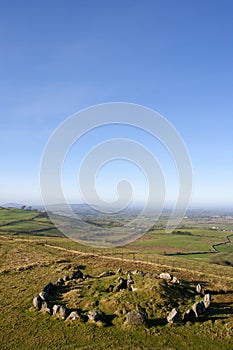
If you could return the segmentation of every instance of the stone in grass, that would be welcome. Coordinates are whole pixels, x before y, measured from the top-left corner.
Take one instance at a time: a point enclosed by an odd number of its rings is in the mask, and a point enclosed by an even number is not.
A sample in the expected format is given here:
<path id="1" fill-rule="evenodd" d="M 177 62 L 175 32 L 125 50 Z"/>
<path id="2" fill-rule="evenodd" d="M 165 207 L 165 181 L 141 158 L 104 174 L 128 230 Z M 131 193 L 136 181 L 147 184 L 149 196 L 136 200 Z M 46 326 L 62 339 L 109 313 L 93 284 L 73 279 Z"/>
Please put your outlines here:
<path id="1" fill-rule="evenodd" d="M 41 310 L 43 313 L 51 315 L 51 310 L 47 302 L 45 301 L 43 301 L 42 304 Z"/>
<path id="2" fill-rule="evenodd" d="M 175 284 L 180 284 L 180 281 L 176 278 L 178 277 L 173 276 L 173 279 L 170 281 Z"/>
<path id="3" fill-rule="evenodd" d="M 210 305 L 211 301 L 211 297 L 209 293 L 204 295 L 204 300 L 203 300 L 206 310 Z"/>
<path id="4" fill-rule="evenodd" d="M 63 277 L 63 280 L 66 282 L 70 280 L 70 277 L 67 275 Z"/>
<path id="5" fill-rule="evenodd" d="M 181 316 L 181 314 L 178 308 L 173 308 L 167 317 L 168 324 L 169 323 L 180 323 L 182 321 Z"/>
<path id="6" fill-rule="evenodd" d="M 191 322 L 194 321 L 196 317 L 195 312 L 191 309 L 190 309 L 186 311 L 184 315 L 183 320 L 185 323 L 187 322 Z"/>
<path id="7" fill-rule="evenodd" d="M 172 280 L 172 276 L 168 273 L 162 273 L 158 276 L 162 279 L 169 280 Z"/>
<path id="8" fill-rule="evenodd" d="M 195 303 L 192 308 L 196 316 L 197 317 L 202 316 L 200 315 L 204 314 L 206 307 L 205 309 L 205 305 L 204 302 L 197 302 L 199 303 Z"/>
<path id="9" fill-rule="evenodd" d="M 111 276 L 115 275 L 115 272 L 113 271 L 106 271 L 102 273 L 98 276 L 99 278 Z"/>
<path id="10" fill-rule="evenodd" d="M 69 313 L 69 311 L 65 306 L 61 305 L 59 308 L 58 313 L 59 318 L 63 320 L 67 318 Z"/>
<path id="11" fill-rule="evenodd" d="M 53 315 L 59 314 L 58 313 L 60 306 L 60 305 L 55 304 L 52 309 L 53 313 Z"/>
<path id="12" fill-rule="evenodd" d="M 80 320 L 80 316 L 77 311 L 72 311 L 68 317 L 67 316 L 67 320 L 69 320 L 73 321 Z"/>
<path id="13" fill-rule="evenodd" d="M 53 307 L 52 312 L 53 310 L 53 315 L 55 315 L 61 319 L 66 319 L 68 317 L 69 311 L 65 306 L 61 305 L 59 305 L 55 304 Z"/>
<path id="14" fill-rule="evenodd" d="M 40 310 L 42 306 L 42 300 L 40 296 L 39 295 L 33 298 L 33 306 L 38 310 Z"/>
<path id="15" fill-rule="evenodd" d="M 131 273 L 134 275 L 139 275 L 143 276 L 144 275 L 143 271 L 139 270 L 136 270 Z"/>
<path id="16" fill-rule="evenodd" d="M 126 321 L 124 322 L 128 325 L 145 326 L 147 325 L 148 321 L 148 316 L 146 312 L 131 311 L 129 312 L 128 312 L 126 316 Z"/>
<path id="17" fill-rule="evenodd" d="M 89 311 L 88 313 L 88 317 L 89 321 L 96 322 L 100 320 L 100 315 L 98 311 L 94 310 L 93 311 Z"/>
<path id="18" fill-rule="evenodd" d="M 49 294 L 46 292 L 43 291 L 39 293 L 39 295 L 43 302 L 44 301 L 48 301 L 49 299 Z"/>
<path id="19" fill-rule="evenodd" d="M 154 273 L 148 272 L 146 273 L 145 273 L 143 277 L 146 278 L 152 278 L 150 279 L 155 278 L 159 278 L 159 275 Z"/>
<path id="20" fill-rule="evenodd" d="M 202 291 L 202 289 L 203 289 L 201 284 L 199 284 L 201 283 L 197 284 L 196 289 L 197 293 L 199 293 L 199 295 Z"/>
<path id="21" fill-rule="evenodd" d="M 119 292 L 120 290 L 127 289 L 127 280 L 124 279 L 120 277 L 118 279 L 119 283 L 116 287 L 116 291 Z"/>
<path id="22" fill-rule="evenodd" d="M 130 291 L 134 290 L 133 289 L 134 280 L 130 279 L 131 280 L 127 280 L 127 289 Z"/>

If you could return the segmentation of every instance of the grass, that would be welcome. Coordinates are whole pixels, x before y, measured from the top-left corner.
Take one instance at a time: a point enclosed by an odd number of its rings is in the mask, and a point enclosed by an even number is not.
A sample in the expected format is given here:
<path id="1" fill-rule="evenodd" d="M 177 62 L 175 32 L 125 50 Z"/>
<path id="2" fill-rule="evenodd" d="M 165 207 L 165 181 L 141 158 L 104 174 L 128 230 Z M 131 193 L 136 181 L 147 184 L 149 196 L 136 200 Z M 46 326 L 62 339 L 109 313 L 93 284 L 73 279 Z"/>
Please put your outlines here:
<path id="1" fill-rule="evenodd" d="M 4 234 L 19 235 L 26 234 L 30 235 L 35 234 L 42 236 L 61 236 L 61 234 L 52 223 L 48 217 L 43 217 L 43 214 L 39 213 L 35 210 L 28 210 L 16 209 L 12 208 L 10 209 L 0 208 L 0 234 Z"/>
<path id="2" fill-rule="evenodd" d="M 100 249 L 87 247 L 63 237 L 59 237 L 55 228 L 47 230 L 53 226 L 47 217 L 40 216 L 38 212 L 15 209 L 0 209 L 0 288 L 1 317 L 0 322 L 0 336 L 1 350 L 65 349 L 119 349 L 170 349 L 187 348 L 192 350 L 218 349 L 233 350 L 233 269 L 227 262 L 233 259 L 232 243 L 218 246 L 220 253 L 210 253 L 212 244 L 224 241 L 228 232 L 211 230 L 212 222 L 208 223 L 203 218 L 195 228 L 192 220 L 178 231 L 188 231 L 192 234 L 167 234 L 161 229 L 149 232 L 137 241 L 125 247 L 110 249 Z M 85 320 L 88 310 L 96 308 L 102 312 L 106 327 L 97 327 L 87 322 L 74 322 L 62 321 L 36 311 L 32 308 L 32 298 L 39 293 L 48 282 L 55 282 L 58 278 L 71 273 L 74 267 L 80 266 L 85 274 L 93 276 L 87 280 L 67 282 L 54 297 L 54 302 L 61 302 L 71 308 L 78 309 Z M 108 286 L 117 284 L 117 276 L 112 276 L 101 279 L 95 278 L 102 272 L 108 270 L 116 271 L 120 266 L 125 271 L 138 269 L 158 274 L 165 271 L 173 274 L 181 281 L 181 285 L 175 285 L 159 280 L 134 276 L 137 292 L 108 292 Z M 166 321 L 167 313 L 175 306 L 179 306 L 182 313 L 201 297 L 195 294 L 195 285 L 200 282 L 212 293 L 212 304 L 207 313 L 195 322 L 182 325 L 169 325 Z M 127 327 L 123 325 L 126 311 L 140 308 L 145 309 L 149 316 L 149 327 Z M 224 227 L 228 225 L 224 220 Z"/>
<path id="3" fill-rule="evenodd" d="M 167 233 L 161 230 L 152 231 L 146 234 L 138 240 L 130 245 L 129 246 L 131 249 L 142 250 L 146 253 L 151 254 L 151 253 L 175 256 L 186 259 L 199 260 L 208 262 L 212 261 L 214 251 L 212 247 L 215 244 L 224 242 L 226 240 L 226 236 L 232 233 L 231 231 L 220 231 L 209 229 L 196 228 L 191 228 L 187 231 L 186 229 L 181 229 L 172 233 Z M 228 255 L 232 252 L 231 247 L 227 250 L 224 245 L 221 245 L 216 248 L 220 251 L 225 251 L 224 255 Z"/>
<path id="4" fill-rule="evenodd" d="M 38 212 L 36 211 L 23 210 L 21 209 L 12 208 L 8 209 L 2 208 L 0 210 L 0 224 L 1 226 L 6 224 L 10 222 L 14 222 L 20 220 L 29 220 L 38 215 Z"/>
<path id="5" fill-rule="evenodd" d="M 233 309 L 233 276 L 227 280 L 223 275 L 230 268 L 222 267 L 222 277 L 218 275 L 218 270 L 214 277 L 209 275 L 208 264 L 202 274 L 187 269 L 181 270 L 175 268 L 170 271 L 182 281 L 182 285 L 175 286 L 160 280 L 143 279 L 139 276 L 134 277 L 135 285 L 139 288 L 137 292 L 106 293 L 106 287 L 111 284 L 116 285 L 116 276 L 107 277 L 100 280 L 94 277 L 107 269 L 116 270 L 121 265 L 124 271 L 128 269 L 140 269 L 157 273 L 164 271 L 164 265 L 154 265 L 129 261 L 116 261 L 89 254 L 76 254 L 42 245 L 36 238 L 32 241 L 4 238 L 0 239 L 1 266 L 1 273 L 0 296 L 2 315 L 0 321 L 0 335 L 1 349 L 7 350 L 22 349 L 26 350 L 43 349 L 106 349 L 110 347 L 114 349 L 175 349 L 179 348 L 200 349 L 232 349 L 233 323 L 232 313 Z M 74 266 L 81 266 L 84 273 L 89 273 L 93 277 L 80 283 L 67 283 L 60 295 L 61 301 L 71 307 L 80 308 L 83 314 L 95 306 L 103 312 L 108 326 L 99 328 L 85 322 L 73 322 L 61 321 L 36 311 L 32 307 L 32 298 L 50 281 L 54 282 L 60 277 L 71 272 Z M 167 324 L 165 320 L 168 312 L 173 306 L 180 305 L 182 312 L 198 298 L 194 291 L 197 282 L 201 282 L 209 289 L 213 291 L 213 306 L 205 316 L 193 324 L 188 323 L 180 326 Z M 150 321 L 149 328 L 132 327 L 130 328 L 122 326 L 125 311 L 138 307 L 138 304 L 148 312 Z M 77 289 L 81 290 L 78 295 L 72 294 L 72 290 Z M 117 309 L 122 310 L 122 314 L 117 315 Z"/>

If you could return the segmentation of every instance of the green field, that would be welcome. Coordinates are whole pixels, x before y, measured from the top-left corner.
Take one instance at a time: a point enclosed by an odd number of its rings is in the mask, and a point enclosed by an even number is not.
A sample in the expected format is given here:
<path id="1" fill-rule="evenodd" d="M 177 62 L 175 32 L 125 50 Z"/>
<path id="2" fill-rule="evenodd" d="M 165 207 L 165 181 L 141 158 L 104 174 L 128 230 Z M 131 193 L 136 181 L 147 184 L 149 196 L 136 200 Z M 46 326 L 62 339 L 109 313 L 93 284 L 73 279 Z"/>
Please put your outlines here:
<path id="1" fill-rule="evenodd" d="M 211 229 L 212 223 L 204 225 L 197 220 L 197 226 L 178 228 L 175 232 L 167 234 L 163 229 L 150 231 L 138 240 L 125 247 L 106 249 L 91 248 L 62 236 L 52 224 L 48 217 L 37 212 L 18 209 L 0 209 L 0 273 L 1 277 L 0 290 L 0 298 L 2 313 L 0 321 L 0 336 L 1 350 L 68 349 L 126 349 L 144 350 L 155 349 L 214 349 L 233 350 L 233 272 L 231 263 L 233 256 L 231 243 L 218 246 L 218 253 L 214 252 L 211 245 L 225 241 L 230 231 L 216 231 Z M 59 289 L 53 300 L 81 313 L 82 321 L 63 321 L 37 311 L 32 306 L 32 298 L 39 293 L 48 282 L 55 282 L 58 278 L 71 273 L 73 268 L 78 266 L 90 277 L 83 281 L 69 281 Z M 124 279 L 128 270 L 133 271 L 137 269 L 156 274 L 166 271 L 177 277 L 182 282 L 178 286 L 162 280 L 133 276 L 137 292 L 122 291 L 118 293 L 109 290 L 109 286 L 117 286 L 117 275 L 100 279 L 96 277 L 102 272 L 109 270 L 117 271 L 120 266 L 124 270 Z M 202 297 L 195 292 L 196 283 L 200 283 L 212 294 L 212 304 L 206 313 L 194 322 L 183 324 L 167 324 L 166 317 L 173 307 L 179 306 L 182 314 Z M 147 327 L 133 326 L 124 326 L 126 312 L 137 309 L 145 309 L 149 318 Z M 87 313 L 94 309 L 100 310 L 104 322 L 101 328 L 86 321 Z"/>
<path id="2" fill-rule="evenodd" d="M 20 235 L 24 234 L 31 235 L 35 234 L 45 236 L 61 236 L 61 234 L 51 222 L 49 218 L 43 216 L 43 213 L 40 213 L 35 210 L 26 210 L 10 208 L 11 209 L 0 208 L 0 234 L 7 234 Z"/>

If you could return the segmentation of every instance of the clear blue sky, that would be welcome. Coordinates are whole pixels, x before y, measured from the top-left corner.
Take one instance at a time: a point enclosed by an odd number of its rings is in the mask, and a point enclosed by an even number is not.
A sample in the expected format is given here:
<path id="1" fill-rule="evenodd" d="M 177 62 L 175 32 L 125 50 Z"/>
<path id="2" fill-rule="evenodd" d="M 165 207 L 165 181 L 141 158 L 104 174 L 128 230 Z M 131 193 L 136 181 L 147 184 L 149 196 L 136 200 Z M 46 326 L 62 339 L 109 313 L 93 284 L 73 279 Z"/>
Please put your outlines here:
<path id="1" fill-rule="evenodd" d="M 43 150 L 48 139 L 56 127 L 69 116 L 81 109 L 96 104 L 113 101 L 122 101 L 141 104 L 156 110 L 168 119 L 180 133 L 189 151 L 193 166 L 194 176 L 193 205 L 233 206 L 233 23 L 233 0 L 195 0 L 153 0 L 86 1 L 82 0 L 56 1 L 9 1 L 1 1 L 0 18 L 0 151 L 1 162 L 0 185 L 1 191 L 0 202 L 40 203 L 39 177 L 40 163 Z M 169 183 L 168 179 L 168 191 L 175 191 Z M 105 168 L 106 175 L 112 170 Z M 169 171 L 169 166 L 164 165 L 165 170 Z M 162 157 L 162 150 L 157 157 Z"/>

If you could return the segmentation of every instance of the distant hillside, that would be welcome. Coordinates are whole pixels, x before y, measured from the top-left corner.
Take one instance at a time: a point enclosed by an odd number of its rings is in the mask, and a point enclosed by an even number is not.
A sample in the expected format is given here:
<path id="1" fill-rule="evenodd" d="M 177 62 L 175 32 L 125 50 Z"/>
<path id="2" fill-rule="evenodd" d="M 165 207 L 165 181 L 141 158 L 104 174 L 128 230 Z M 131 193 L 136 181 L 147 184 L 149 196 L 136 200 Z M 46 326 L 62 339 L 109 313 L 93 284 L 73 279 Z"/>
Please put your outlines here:
<path id="1" fill-rule="evenodd" d="M 20 208 L 24 205 L 23 204 L 15 203 L 4 203 L 6 204 L 2 204 L 1 207 L 6 208 Z"/>

